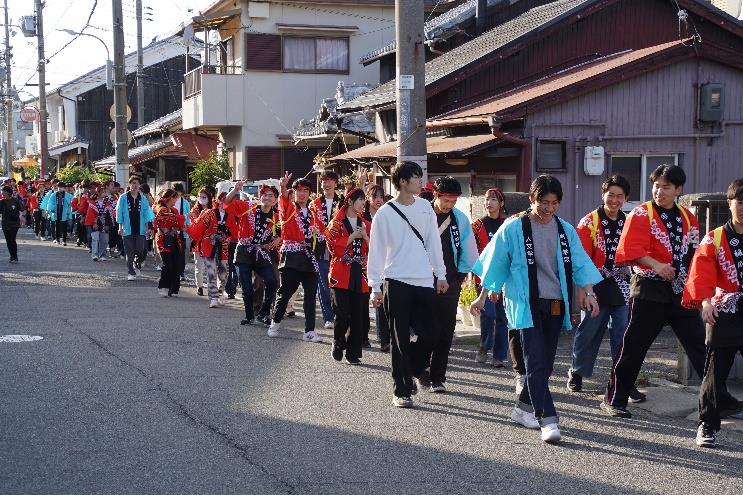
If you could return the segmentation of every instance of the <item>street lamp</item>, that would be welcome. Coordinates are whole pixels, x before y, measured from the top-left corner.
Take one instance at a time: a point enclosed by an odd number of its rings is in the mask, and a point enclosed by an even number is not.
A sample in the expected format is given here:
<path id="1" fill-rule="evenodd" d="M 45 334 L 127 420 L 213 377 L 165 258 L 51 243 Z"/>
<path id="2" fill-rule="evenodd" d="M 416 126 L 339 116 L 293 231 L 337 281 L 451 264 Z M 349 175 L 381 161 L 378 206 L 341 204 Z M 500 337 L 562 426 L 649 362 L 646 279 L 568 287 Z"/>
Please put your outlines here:
<path id="1" fill-rule="evenodd" d="M 87 36 L 95 39 L 102 43 L 105 49 L 107 54 L 106 67 L 106 88 L 109 90 L 113 89 L 112 78 L 112 62 L 111 62 L 109 49 L 105 42 L 99 37 L 95 35 L 88 33 L 83 32 L 79 32 L 68 29 L 59 29 L 58 31 L 64 32 L 71 35 L 80 36 Z"/>

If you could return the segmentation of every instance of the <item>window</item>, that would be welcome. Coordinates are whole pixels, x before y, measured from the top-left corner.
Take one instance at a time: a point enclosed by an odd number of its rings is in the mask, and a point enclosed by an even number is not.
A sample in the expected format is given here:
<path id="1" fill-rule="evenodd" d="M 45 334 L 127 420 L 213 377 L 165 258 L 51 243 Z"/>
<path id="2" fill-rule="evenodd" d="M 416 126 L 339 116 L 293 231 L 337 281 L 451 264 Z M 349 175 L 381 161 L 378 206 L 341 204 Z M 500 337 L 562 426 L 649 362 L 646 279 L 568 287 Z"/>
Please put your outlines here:
<path id="1" fill-rule="evenodd" d="M 678 165 L 678 155 L 673 154 L 663 155 L 651 155 L 647 154 L 643 155 L 621 155 L 613 154 L 610 156 L 611 166 L 611 175 L 616 174 L 624 176 L 630 183 L 630 201 L 627 202 L 625 209 L 630 209 L 642 202 L 649 201 L 651 194 L 651 187 L 648 183 L 648 176 L 657 167 L 665 164 L 674 165 Z"/>
<path id="2" fill-rule="evenodd" d="M 566 161 L 566 141 L 546 140 L 539 140 L 537 144 L 537 159 L 536 161 L 537 171 L 557 171 L 566 170 L 567 166 Z"/>
<path id="3" fill-rule="evenodd" d="M 316 38 L 294 37 L 283 37 L 283 69 L 287 71 L 312 72 L 349 73 L 349 38 Z"/>

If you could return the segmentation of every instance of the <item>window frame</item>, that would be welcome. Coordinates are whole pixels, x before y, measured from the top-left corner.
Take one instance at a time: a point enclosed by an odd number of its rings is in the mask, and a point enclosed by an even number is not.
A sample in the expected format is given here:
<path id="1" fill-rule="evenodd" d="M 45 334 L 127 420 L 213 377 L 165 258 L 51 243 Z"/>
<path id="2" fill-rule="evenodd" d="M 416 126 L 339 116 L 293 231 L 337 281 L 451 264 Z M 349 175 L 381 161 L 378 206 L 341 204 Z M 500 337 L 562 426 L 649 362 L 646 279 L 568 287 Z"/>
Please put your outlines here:
<path id="1" fill-rule="evenodd" d="M 289 73 L 320 74 L 339 74 L 346 75 L 350 74 L 350 36 L 324 36 L 302 35 L 281 35 L 281 62 L 282 72 Z M 317 65 L 317 40 L 345 40 L 347 49 L 346 52 L 346 70 L 310 69 L 296 69 L 286 68 L 285 61 L 286 61 L 285 52 L 285 40 L 289 38 L 309 40 L 314 40 L 314 58 L 315 68 Z"/>
<path id="2" fill-rule="evenodd" d="M 568 170 L 567 155 L 568 139 L 550 138 L 538 138 L 536 144 L 536 149 L 535 164 L 537 172 L 564 172 Z M 541 167 L 539 162 L 540 152 L 540 147 L 543 143 L 558 144 L 558 143 L 562 145 L 562 168 L 545 168 Z"/>
<path id="3" fill-rule="evenodd" d="M 609 176 L 614 175 L 613 164 L 613 157 L 640 157 L 641 161 L 640 170 L 640 189 L 639 194 L 630 191 L 630 198 L 637 197 L 630 201 L 626 201 L 623 210 L 630 211 L 644 202 L 649 201 L 645 197 L 650 194 L 648 180 L 649 172 L 647 164 L 647 158 L 652 157 L 674 157 L 672 165 L 678 165 L 679 161 L 680 153 L 669 152 L 665 153 L 660 152 L 646 153 L 634 153 L 630 152 L 606 153 L 609 157 Z"/>

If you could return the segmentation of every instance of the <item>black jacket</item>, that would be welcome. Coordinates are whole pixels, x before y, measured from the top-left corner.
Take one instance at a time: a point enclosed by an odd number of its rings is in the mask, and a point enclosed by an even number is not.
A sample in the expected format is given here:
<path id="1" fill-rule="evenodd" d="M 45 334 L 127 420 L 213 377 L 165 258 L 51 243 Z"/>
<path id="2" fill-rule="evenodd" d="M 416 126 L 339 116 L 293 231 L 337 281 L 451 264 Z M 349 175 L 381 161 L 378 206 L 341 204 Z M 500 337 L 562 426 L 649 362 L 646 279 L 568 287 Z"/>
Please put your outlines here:
<path id="1" fill-rule="evenodd" d="M 4 199 L 0 199 L 0 215 L 2 215 L 1 227 L 5 230 L 9 230 L 15 228 L 20 228 L 21 224 L 21 219 L 20 215 L 22 211 L 25 211 L 25 207 L 21 201 L 14 197 Z"/>

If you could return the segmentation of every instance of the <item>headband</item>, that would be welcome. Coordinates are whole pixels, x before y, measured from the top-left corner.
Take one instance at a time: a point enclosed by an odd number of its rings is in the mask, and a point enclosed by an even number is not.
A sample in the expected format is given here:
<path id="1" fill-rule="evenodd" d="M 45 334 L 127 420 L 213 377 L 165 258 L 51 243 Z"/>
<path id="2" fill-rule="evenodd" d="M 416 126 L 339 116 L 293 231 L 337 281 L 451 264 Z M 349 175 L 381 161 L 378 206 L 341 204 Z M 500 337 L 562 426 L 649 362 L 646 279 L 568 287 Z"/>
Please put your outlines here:
<path id="1" fill-rule="evenodd" d="M 442 197 L 448 199 L 458 199 L 460 195 L 460 194 L 447 193 L 443 193 L 439 191 L 436 187 L 432 185 L 432 190 L 435 198 Z"/>

